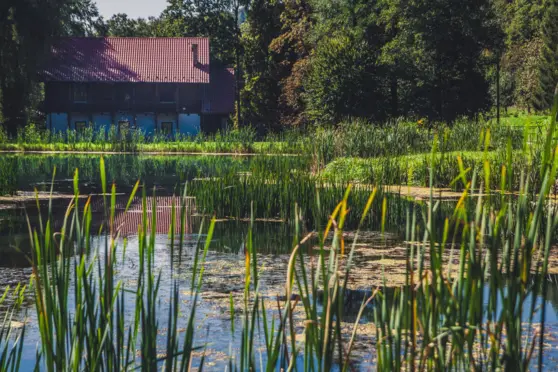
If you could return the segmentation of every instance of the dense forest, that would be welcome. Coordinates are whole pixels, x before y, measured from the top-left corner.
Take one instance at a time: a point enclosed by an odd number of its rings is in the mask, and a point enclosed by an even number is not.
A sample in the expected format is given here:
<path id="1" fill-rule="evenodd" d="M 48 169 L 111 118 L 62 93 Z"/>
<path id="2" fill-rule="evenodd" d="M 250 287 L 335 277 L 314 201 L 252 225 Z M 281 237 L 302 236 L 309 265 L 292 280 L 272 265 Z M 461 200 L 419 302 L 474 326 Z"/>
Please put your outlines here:
<path id="1" fill-rule="evenodd" d="M 166 8 L 160 15 L 144 19 L 132 19 L 123 13 L 104 20 L 91 0 L 42 0 L 36 1 L 4 0 L 0 6 L 0 119 L 12 133 L 17 126 L 40 118 L 41 85 L 38 81 L 38 72 L 53 39 L 62 36 L 134 36 L 147 37 L 206 36 L 210 38 L 213 62 L 236 67 L 238 88 L 235 123 L 269 129 L 305 125 L 311 123 L 333 124 L 345 119 L 359 118 L 380 123 L 399 117 L 422 118 L 450 123 L 461 116 L 473 117 L 485 112 L 495 112 L 495 107 L 514 107 L 530 111 L 548 109 L 558 76 L 558 0 L 192 0 L 169 0 Z"/>

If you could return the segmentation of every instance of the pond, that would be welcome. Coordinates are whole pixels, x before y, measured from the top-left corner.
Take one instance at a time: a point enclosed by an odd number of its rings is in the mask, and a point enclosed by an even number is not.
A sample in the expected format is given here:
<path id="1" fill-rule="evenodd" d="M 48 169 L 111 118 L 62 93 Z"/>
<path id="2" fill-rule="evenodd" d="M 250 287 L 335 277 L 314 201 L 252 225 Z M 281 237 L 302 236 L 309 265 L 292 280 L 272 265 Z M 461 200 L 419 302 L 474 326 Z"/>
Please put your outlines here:
<path id="1" fill-rule="evenodd" d="M 245 290 L 247 237 L 250 226 L 259 269 L 259 291 L 272 318 L 276 314 L 275 303 L 284 302 L 286 276 L 290 255 L 299 237 L 324 229 L 329 215 L 343 196 L 348 185 L 329 185 L 318 182 L 311 172 L 311 160 L 303 157 L 159 156 L 110 155 L 105 157 L 107 179 L 116 184 L 116 216 L 121 232 L 115 253 L 117 257 L 116 279 L 133 292 L 136 285 L 141 258 L 137 230 L 141 220 L 141 201 L 139 197 L 133 200 L 127 212 L 123 211 L 136 181 L 142 180 L 138 195 L 145 192 L 148 205 L 156 204 L 158 223 L 154 241 L 153 266 L 161 281 L 158 297 L 159 346 L 164 347 L 171 295 L 175 282 L 179 285 L 180 314 L 190 314 L 192 301 L 192 271 L 199 242 L 205 240 L 209 219 L 215 215 L 216 221 L 206 260 L 203 284 L 196 312 L 196 345 L 205 349 L 205 368 L 222 370 L 228 364 L 230 355 L 238 355 L 243 323 L 243 299 Z M 74 191 L 74 170 L 78 169 L 80 195 L 92 195 L 93 216 L 92 231 L 99 231 L 103 208 L 94 206 L 103 201 L 99 156 L 21 155 L 6 155 L 1 157 L 0 163 L 11 167 L 10 189 L 17 195 L 2 198 L 0 205 L 0 288 L 28 282 L 31 274 L 29 259 L 30 246 L 27 219 L 36 227 L 51 207 L 54 229 L 60 228 Z M 343 333 L 350 334 L 363 300 L 386 281 L 390 288 L 405 284 L 407 249 L 404 238 L 409 208 L 421 209 L 423 202 L 385 193 L 375 204 L 378 211 L 383 201 L 388 212 L 384 225 L 379 213 L 373 213 L 365 220 L 355 248 L 354 266 L 356 270 L 349 278 L 344 309 Z M 373 309 L 377 305 L 373 300 L 364 311 L 353 357 L 355 367 L 368 367 L 375 364 L 374 347 Z M 344 238 L 349 243 L 354 240 L 360 216 L 371 190 L 364 185 L 352 191 L 349 204 L 355 211 L 347 216 Z M 23 370 L 32 369 L 40 337 L 35 310 L 27 303 L 29 316 L 23 352 Z M 558 276 L 552 275 L 549 279 L 546 309 L 547 333 L 558 331 Z M 180 204 L 172 195 L 188 195 L 188 205 L 183 248 L 179 253 L 174 248 L 179 231 L 172 238 L 168 227 L 180 225 L 180 213 L 172 214 L 172 204 Z M 104 251 L 108 236 L 105 230 L 94 234 L 88 259 L 104 260 Z M 314 233 L 303 248 L 305 266 L 310 267 L 316 254 L 317 238 Z M 443 201 L 437 211 L 440 222 L 452 212 L 456 201 Z M 126 319 L 133 319 L 135 296 L 129 293 L 125 297 Z M 545 355 L 545 363 L 551 364 L 558 356 L 557 346 L 552 343 Z M 294 314 L 301 325 L 305 318 L 303 307 L 298 302 Z M 180 334 L 185 332 L 188 319 L 184 315 L 176 326 Z M 263 349 L 261 328 L 256 338 L 257 349 Z M 69 295 L 68 309 L 74 309 L 76 299 Z M 39 192 L 39 213 L 33 193 L 35 189 Z M 53 189 L 53 200 L 49 199 L 51 184 Z M 297 226 L 295 215 L 303 222 Z M 84 197 L 80 202 L 82 209 L 86 201 Z M 74 293 L 71 282 L 69 293 Z"/>

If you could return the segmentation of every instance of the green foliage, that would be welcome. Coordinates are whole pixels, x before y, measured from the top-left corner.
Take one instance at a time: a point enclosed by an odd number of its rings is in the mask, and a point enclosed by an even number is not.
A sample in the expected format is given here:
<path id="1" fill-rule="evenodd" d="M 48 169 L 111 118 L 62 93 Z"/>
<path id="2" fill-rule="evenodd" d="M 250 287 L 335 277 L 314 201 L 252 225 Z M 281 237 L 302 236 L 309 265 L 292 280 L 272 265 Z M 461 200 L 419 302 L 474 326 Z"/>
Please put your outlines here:
<path id="1" fill-rule="evenodd" d="M 484 54 L 485 50 L 493 51 L 498 45 L 502 36 L 500 31 L 494 22 L 491 3 L 486 0 L 467 2 L 446 0 L 433 2 L 423 0 L 399 3 L 395 13 L 398 20 L 396 36 L 389 42 L 385 51 L 394 54 L 391 58 L 401 62 L 408 69 L 401 82 L 400 105 L 404 113 L 413 113 L 421 117 L 451 122 L 461 115 L 472 115 L 485 110 L 489 107 L 488 83 L 485 78 L 488 65 L 491 61 Z"/>
<path id="2" fill-rule="evenodd" d="M 506 33 L 506 41 L 508 45 L 522 44 L 531 40 L 539 36 L 541 24 L 545 10 L 545 0 L 518 0 L 508 1 L 496 0 L 498 16 L 501 18 L 501 21 Z"/>
<path id="3" fill-rule="evenodd" d="M 98 31 L 99 21 L 96 5 L 90 0 L 59 0 L 44 2 L 33 2 L 13 0 L 3 1 L 0 16 L 0 105 L 2 109 L 2 117 L 6 124 L 6 129 L 14 138 L 17 133 L 17 128 L 25 123 L 27 114 L 37 108 L 30 106 L 39 102 L 35 99 L 41 89 L 37 79 L 41 64 L 50 52 L 50 48 L 53 38 L 63 36 L 82 36 L 94 34 Z"/>
<path id="4" fill-rule="evenodd" d="M 545 1 L 545 12 L 542 24 L 542 39 L 543 43 L 540 62 L 539 63 L 539 84 L 536 97 L 536 102 L 537 108 L 544 110 L 550 109 L 552 105 L 556 86 L 558 82 L 558 24 L 556 21 L 558 18 L 558 1 L 553 0 Z"/>
<path id="5" fill-rule="evenodd" d="M 536 186 L 522 176 L 519 192 L 503 176 L 500 193 L 486 194 L 478 175 L 491 173 L 482 165 L 471 164 L 471 169 L 454 168 L 465 188 L 461 201 L 449 210 L 430 195 L 428 202 L 414 201 L 384 193 L 381 188 L 332 187 L 322 184 L 317 198 L 315 181 L 310 195 L 297 194 L 314 205 L 311 234 L 303 235 L 306 211 L 299 207 L 290 210 L 295 233 L 286 271 L 284 299 L 267 301 L 259 284 L 262 265 L 253 235 L 255 205 L 245 203 L 245 194 L 262 198 L 255 188 L 247 194 L 236 192 L 236 206 L 252 218 L 241 253 L 245 261 L 244 288 L 239 316 L 231 294 L 230 311 L 232 335 L 229 357 L 230 370 L 254 370 L 266 363 L 266 370 L 293 369 L 296 362 L 305 371 L 349 370 L 357 355 L 352 353 L 357 334 L 364 328 L 375 334 L 371 345 L 378 371 L 477 369 L 526 371 L 533 367 L 534 350 L 539 349 L 538 366 L 542 370 L 547 296 L 547 277 L 552 234 L 558 225 L 555 209 L 545 208 L 556 173 L 556 156 L 550 139 L 544 151 L 550 158 L 540 163 L 544 181 Z M 215 216 L 206 230 L 203 223 L 188 256 L 183 232 L 175 236 L 175 217 L 171 221 L 167 246 L 170 262 L 169 291 L 162 289 L 161 273 L 156 270 L 156 230 L 141 227 L 157 224 L 157 213 L 150 217 L 144 188 L 137 241 L 139 265 L 129 269 L 137 273 L 136 280 L 119 280 L 118 273 L 127 248 L 113 219 L 116 212 L 116 186 L 104 202 L 104 215 L 93 215 L 90 204 L 81 198 L 77 170 L 74 177 L 75 195 L 59 230 L 49 209 L 47 219 L 29 225 L 32 250 L 34 304 L 40 340 L 35 361 L 37 370 L 136 370 L 186 370 L 191 367 L 203 368 L 205 353 L 198 358 L 196 338 L 201 320 L 197 315 L 202 298 L 206 260 L 215 228 Z M 360 230 L 374 220 L 384 238 L 386 222 L 395 214 L 402 214 L 406 223 L 404 243 L 406 272 L 403 285 L 387 285 L 389 277 L 385 274 L 383 286 L 364 296 L 356 318 L 346 313 L 350 279 L 359 274 L 355 253 L 360 245 Z M 27 319 L 23 318 L 20 334 L 11 328 L 11 314 L 0 326 L 0 345 L 6 357 L 0 361 L 2 369 L 17 370 L 22 358 L 23 337 Z M 263 158 L 254 171 L 261 188 L 272 158 Z M 92 219 L 99 218 L 107 232 L 92 245 Z M 432 150 L 428 178 L 434 180 L 438 153 Z M 99 171 L 103 193 L 108 192 L 104 158 Z M 370 310 L 375 327 L 361 327 L 361 318 Z M 16 305 L 22 303 L 24 287 L 16 288 Z M 125 213 L 140 186 L 137 182 L 130 194 Z M 186 311 L 182 310 L 181 292 L 187 289 Z M 179 318 L 183 316 L 187 326 L 179 333 Z M 240 320 L 240 337 L 235 337 L 236 318 Z M 181 214 L 181 231 L 185 231 L 186 215 Z M 326 210 L 319 206 L 333 202 L 337 206 Z M 350 321 L 350 335 L 340 326 Z M 10 335 L 22 335 L 18 342 L 11 342 Z M 187 199 L 179 197 L 182 214 Z M 297 302 L 303 317 L 295 316 Z M 507 159 L 506 168 L 512 169 L 512 158 Z M 370 367 L 359 359 L 357 367 Z M 556 127 L 552 122 L 547 139 Z M 534 187 L 535 193 L 528 192 L 527 185 Z M 173 205 L 172 214 L 178 213 L 177 205 Z M 288 180 L 267 179 L 279 183 Z M 159 322 L 167 314 L 167 322 Z"/>
<path id="6" fill-rule="evenodd" d="M 317 46 L 311 58 L 311 65 L 305 89 L 305 94 L 309 118 L 323 122 L 338 122 L 345 117 L 359 117 L 379 120 L 385 117 L 384 110 L 386 105 L 382 104 L 383 98 L 378 92 L 380 83 L 377 78 L 377 72 L 375 66 L 375 46 L 369 44 L 367 40 L 358 34 L 347 34 L 322 39 Z M 370 102 L 376 102 L 372 106 Z"/>
<path id="7" fill-rule="evenodd" d="M 237 45 L 236 29 L 235 20 L 230 10 L 230 2 L 214 0 L 206 1 L 182 0 L 169 0 L 167 7 L 161 15 L 160 24 L 158 30 L 158 36 L 175 37 L 209 37 L 210 41 L 210 55 L 213 61 L 225 64 L 226 65 L 234 62 L 234 49 Z"/>
<path id="8" fill-rule="evenodd" d="M 338 157 L 358 157 L 365 158 L 402 156 L 419 153 L 428 153 L 432 142 L 436 135 L 439 139 L 439 149 L 446 152 L 453 151 L 474 151 L 479 149 L 479 139 L 484 131 L 490 129 L 492 137 L 492 149 L 505 148 L 510 138 L 513 149 L 521 149 L 524 143 L 525 121 L 519 118 L 520 126 L 504 126 L 461 119 L 456 121 L 451 127 L 441 124 L 428 127 L 423 119 L 416 122 L 401 120 L 394 121 L 384 125 L 377 125 L 363 120 L 345 121 L 334 128 L 326 126 L 320 126 L 315 129 L 310 142 L 318 162 L 323 166 Z"/>
<path id="9" fill-rule="evenodd" d="M 5 129 L 1 124 L 0 126 L 0 144 L 3 144 L 8 142 L 9 138 L 7 133 Z"/>
<path id="10" fill-rule="evenodd" d="M 132 19 L 123 13 L 119 13 L 112 16 L 104 25 L 104 29 L 103 33 L 108 36 L 127 37 L 149 37 L 160 36 L 158 27 L 161 22 L 159 18 L 150 17 L 147 19 L 140 18 L 136 19 Z"/>
<path id="11" fill-rule="evenodd" d="M 5 195 L 14 195 L 17 191 L 17 181 L 18 173 L 17 160 L 13 158 L 5 157 L 0 157 L 0 196 Z"/>
<path id="12" fill-rule="evenodd" d="M 428 187 L 430 182 L 430 172 L 432 161 L 429 153 L 395 157 L 381 157 L 372 159 L 354 158 L 339 158 L 328 164 L 321 175 L 325 180 L 349 182 L 353 181 L 371 184 L 402 185 Z M 500 169 L 506 161 L 506 154 L 501 151 L 490 152 L 486 157 L 483 151 L 457 152 L 438 153 L 434 159 L 434 187 L 444 187 L 457 186 L 462 189 L 462 184 L 452 185 L 452 183 L 459 174 L 458 157 L 462 159 L 464 168 L 475 167 L 479 169 L 484 166 L 484 161 L 488 160 L 491 172 L 490 184 L 498 184 L 500 180 Z M 538 179 L 537 175 L 538 169 L 532 167 L 531 161 L 520 152 L 515 152 L 513 157 L 514 163 L 513 168 L 509 170 L 514 176 L 513 181 L 514 187 L 519 185 L 521 172 L 529 171 L 529 176 L 534 180 Z"/>
<path id="13" fill-rule="evenodd" d="M 308 121 L 304 96 L 306 88 L 305 80 L 307 76 L 310 63 L 309 55 L 312 48 L 309 38 L 312 28 L 316 26 L 312 7 L 308 0 L 289 0 L 284 2 L 284 8 L 281 14 L 280 19 L 282 24 L 280 34 L 272 40 L 269 47 L 273 54 L 274 58 L 278 58 L 281 62 L 276 67 L 277 80 L 281 91 L 278 101 L 279 120 L 283 127 L 297 127 L 305 125 Z"/>
<path id="14" fill-rule="evenodd" d="M 40 144 L 44 142 L 46 138 L 46 131 L 37 127 L 34 123 L 30 123 L 24 127 L 18 129 L 17 142 L 21 144 L 24 143 L 36 144 Z"/>
<path id="15" fill-rule="evenodd" d="M 279 34 L 281 28 L 280 17 L 282 6 L 279 1 L 254 0 L 251 5 L 246 22 L 242 26 L 241 42 L 243 47 L 242 68 L 244 76 L 244 86 L 240 93 L 242 105 L 242 122 L 258 128 L 271 128 L 277 125 L 277 121 L 279 117 L 277 110 L 278 99 L 280 92 L 277 82 L 277 64 L 276 57 L 269 51 L 269 45 Z"/>

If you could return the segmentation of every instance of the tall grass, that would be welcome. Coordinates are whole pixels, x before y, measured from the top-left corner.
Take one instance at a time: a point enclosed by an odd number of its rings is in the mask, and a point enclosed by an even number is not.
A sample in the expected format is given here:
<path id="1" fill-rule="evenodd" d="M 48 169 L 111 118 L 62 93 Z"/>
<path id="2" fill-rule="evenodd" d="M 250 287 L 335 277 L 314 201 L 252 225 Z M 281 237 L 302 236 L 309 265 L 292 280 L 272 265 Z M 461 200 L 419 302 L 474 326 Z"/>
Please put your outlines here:
<path id="1" fill-rule="evenodd" d="M 210 224 L 204 249 L 198 240 L 192 276 L 192 299 L 187 329 L 183 338 L 179 338 L 176 328 L 176 322 L 180 311 L 178 281 L 171 279 L 171 304 L 167 314 L 161 314 L 158 306 L 161 277 L 154 269 L 155 230 L 148 227 L 157 225 L 156 212 L 148 218 L 145 189 L 142 196 L 143 210 L 142 224 L 138 228 L 139 263 L 136 289 L 127 288 L 116 277 L 115 269 L 119 256 L 125 254 L 125 248 L 120 241 L 119 226 L 115 226 L 116 190 L 115 185 L 108 193 L 104 165 L 101 160 L 101 181 L 105 203 L 105 222 L 101 228 L 103 243 L 98 247 L 91 247 L 91 227 L 92 217 L 90 199 L 84 204 L 80 203 L 77 170 L 74 178 L 75 198 L 68 207 L 61 230 L 57 232 L 52 230 L 53 221 L 49 205 L 49 218 L 45 221 L 40 221 L 38 226 L 29 226 L 30 237 L 33 243 L 32 257 L 35 294 L 34 300 L 41 340 L 36 367 L 49 371 L 78 370 L 83 369 L 97 371 L 130 370 L 140 367 L 144 370 L 152 370 L 163 364 L 167 371 L 189 370 L 194 349 L 194 317 L 203 276 L 205 258 L 213 229 L 214 221 Z M 165 342 L 165 353 L 160 353 L 160 333 L 162 326 L 158 319 L 163 315 L 168 315 L 168 329 Z M 182 235 L 178 242 L 171 238 L 171 250 L 184 250 L 183 228 Z M 185 198 L 179 206 L 173 205 L 173 215 L 180 206 L 182 223 L 185 224 Z M 139 186 L 138 182 L 132 191 L 125 210 L 127 210 Z M 125 309 L 130 297 L 135 304 L 132 309 Z M 174 221 L 170 227 L 170 232 L 175 232 Z M 156 198 L 151 208 L 156 209 Z"/>
<path id="2" fill-rule="evenodd" d="M 418 234 L 414 223 L 407 223 L 407 282 L 391 300 L 380 294 L 380 303 L 375 309 L 377 364 L 378 370 L 491 370 L 524 371 L 532 369 L 535 365 L 542 371 L 545 333 L 545 311 L 548 265 L 553 233 L 558 223 L 558 218 L 548 199 L 548 195 L 556 175 L 556 156 L 558 151 L 552 138 L 556 128 L 557 98 L 546 138 L 540 170 L 542 184 L 531 199 L 530 183 L 522 173 L 518 200 L 510 195 L 511 159 L 501 170 L 500 195 L 489 196 L 484 192 L 491 189 L 489 183 L 479 184 L 478 172 L 485 172 L 485 180 L 489 179 L 490 168 L 486 160 L 483 169 L 461 169 L 460 180 L 466 187 L 453 215 L 447 217 L 442 235 L 433 228 L 432 216 L 438 205 L 431 195 L 428 207 L 421 211 L 410 209 L 408 214 L 413 222 L 417 213 L 423 213 L 427 222 L 422 237 Z M 460 258 L 457 265 L 444 268 L 443 259 L 448 250 Z M 489 198 L 499 198 L 501 208 L 496 208 Z M 431 181 L 435 171 L 431 167 Z M 539 356 L 534 361 L 535 349 Z M 474 210 L 471 217 L 467 210 Z"/>

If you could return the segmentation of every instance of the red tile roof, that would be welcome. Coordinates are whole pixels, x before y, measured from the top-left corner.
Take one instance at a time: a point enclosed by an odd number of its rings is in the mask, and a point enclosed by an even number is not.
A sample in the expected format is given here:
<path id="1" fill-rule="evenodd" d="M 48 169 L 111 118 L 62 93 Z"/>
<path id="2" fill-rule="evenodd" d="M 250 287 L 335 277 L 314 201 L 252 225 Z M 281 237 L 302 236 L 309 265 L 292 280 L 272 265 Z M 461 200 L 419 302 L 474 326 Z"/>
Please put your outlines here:
<path id="1" fill-rule="evenodd" d="M 163 82 L 186 83 L 209 83 L 209 43 L 208 38 L 141 38 L 110 37 L 106 38 L 67 38 L 61 39 L 54 45 L 52 56 L 43 72 L 43 81 L 84 82 Z M 194 63 L 192 44 L 198 44 L 198 64 Z"/>
<path id="2" fill-rule="evenodd" d="M 235 87 L 236 83 L 235 78 L 234 69 L 230 68 L 214 68 L 211 72 L 209 89 L 207 93 L 207 97 L 209 101 L 209 113 L 218 114 L 229 114 L 234 112 L 235 92 Z"/>

